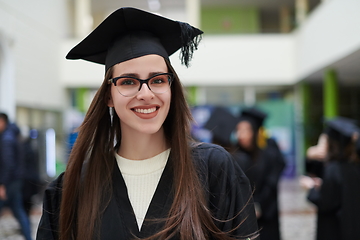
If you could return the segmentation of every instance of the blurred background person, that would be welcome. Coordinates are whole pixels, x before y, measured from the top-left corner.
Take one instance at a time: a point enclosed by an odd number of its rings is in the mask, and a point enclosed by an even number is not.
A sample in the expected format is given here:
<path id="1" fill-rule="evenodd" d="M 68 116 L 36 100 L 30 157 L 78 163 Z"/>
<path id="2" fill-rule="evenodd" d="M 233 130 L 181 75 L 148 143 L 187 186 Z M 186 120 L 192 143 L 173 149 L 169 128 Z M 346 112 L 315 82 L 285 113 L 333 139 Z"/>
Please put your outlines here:
<path id="1" fill-rule="evenodd" d="M 249 179 L 254 192 L 254 199 L 257 218 L 260 231 L 260 236 L 262 240 L 280 240 L 280 234 L 279 213 L 278 204 L 278 183 L 285 165 L 285 161 L 276 142 L 266 136 L 262 126 L 267 114 L 256 108 L 250 108 L 242 111 L 239 122 L 236 127 L 237 144 L 235 152 L 233 154 L 235 160 L 241 167 Z"/>
<path id="2" fill-rule="evenodd" d="M 26 240 L 31 240 L 30 223 L 23 206 L 22 187 L 22 175 L 24 170 L 22 164 L 22 156 L 23 152 L 21 151 L 19 142 L 20 132 L 19 128 L 14 124 L 9 122 L 8 116 L 4 113 L 0 113 L 0 211 L 4 206 L 8 206 L 19 223 L 21 227 L 21 230 Z"/>
<path id="3" fill-rule="evenodd" d="M 22 138 L 21 142 L 21 146 L 24 158 L 23 159 L 24 170 L 25 169 L 23 176 L 23 200 L 24 208 L 28 216 L 30 216 L 32 209 L 34 205 L 34 196 L 41 191 L 44 184 L 40 179 L 40 175 L 38 170 L 39 162 L 39 153 L 38 149 L 37 144 L 38 131 L 34 129 L 29 130 L 27 135 Z"/>
<path id="4" fill-rule="evenodd" d="M 239 119 L 234 116 L 226 107 L 216 106 L 211 113 L 210 117 L 206 122 L 203 127 L 211 131 L 212 135 L 211 142 L 215 144 L 219 145 L 223 147 L 230 152 L 232 148 L 231 136 L 237 124 Z"/>
<path id="5" fill-rule="evenodd" d="M 338 117 L 326 122 L 326 127 L 325 131 L 328 137 L 328 143 L 325 166 L 322 179 L 317 177 L 313 178 L 309 177 L 304 177 L 300 179 L 300 184 L 309 190 L 308 199 L 317 206 L 317 227 L 316 240 L 333 240 L 360 239 L 360 189 L 358 185 L 360 181 L 360 163 L 358 158 L 355 153 L 354 135 L 358 131 L 357 127 L 352 120 Z"/>

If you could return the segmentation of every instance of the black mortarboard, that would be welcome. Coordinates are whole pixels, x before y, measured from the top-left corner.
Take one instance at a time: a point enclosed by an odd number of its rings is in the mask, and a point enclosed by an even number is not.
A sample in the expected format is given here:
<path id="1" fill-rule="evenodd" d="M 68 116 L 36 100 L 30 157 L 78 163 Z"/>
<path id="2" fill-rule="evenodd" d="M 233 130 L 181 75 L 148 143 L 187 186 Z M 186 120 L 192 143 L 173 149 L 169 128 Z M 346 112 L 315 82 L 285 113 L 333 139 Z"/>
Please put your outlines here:
<path id="1" fill-rule="evenodd" d="M 213 136 L 213 140 L 221 145 L 226 146 L 230 144 L 231 138 L 231 134 L 234 130 L 238 121 L 237 122 L 238 119 L 224 107 L 215 107 L 206 123 L 205 122 L 204 128 L 211 130 Z"/>
<path id="2" fill-rule="evenodd" d="M 106 71 L 115 64 L 146 55 L 152 54 L 156 54 L 168 59 L 168 57 L 181 48 L 181 59 L 182 63 L 188 66 L 191 59 L 193 51 L 197 49 L 198 44 L 201 39 L 202 31 L 185 23 L 173 20 L 141 10 L 133 8 L 120 8 L 110 15 L 84 39 L 69 52 L 66 57 L 68 59 L 81 59 L 105 65 Z"/>
<path id="3" fill-rule="evenodd" d="M 240 121 L 248 121 L 253 125 L 255 129 L 259 129 L 263 124 L 264 121 L 267 116 L 267 114 L 259 109 L 254 107 L 250 108 L 247 108 L 242 110 L 239 120 Z"/>
<path id="4" fill-rule="evenodd" d="M 345 146 L 350 142 L 353 135 L 357 130 L 357 127 L 355 123 L 356 122 L 355 120 L 343 117 L 336 117 L 336 118 L 329 120 L 325 121 L 326 126 L 326 130 L 325 131 L 328 136 L 333 139 L 341 143 L 342 146 Z"/>

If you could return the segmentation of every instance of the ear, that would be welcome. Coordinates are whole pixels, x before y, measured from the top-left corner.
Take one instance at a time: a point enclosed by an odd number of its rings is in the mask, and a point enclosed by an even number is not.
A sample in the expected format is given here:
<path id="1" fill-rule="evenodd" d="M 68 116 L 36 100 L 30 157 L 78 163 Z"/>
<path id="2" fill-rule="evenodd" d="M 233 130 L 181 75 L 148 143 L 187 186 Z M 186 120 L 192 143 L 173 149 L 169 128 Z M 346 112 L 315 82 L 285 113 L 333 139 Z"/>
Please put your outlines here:
<path id="1" fill-rule="evenodd" d="M 108 101 L 107 102 L 107 106 L 110 107 L 114 107 L 113 99 L 112 98 L 111 94 L 109 94 Z"/>

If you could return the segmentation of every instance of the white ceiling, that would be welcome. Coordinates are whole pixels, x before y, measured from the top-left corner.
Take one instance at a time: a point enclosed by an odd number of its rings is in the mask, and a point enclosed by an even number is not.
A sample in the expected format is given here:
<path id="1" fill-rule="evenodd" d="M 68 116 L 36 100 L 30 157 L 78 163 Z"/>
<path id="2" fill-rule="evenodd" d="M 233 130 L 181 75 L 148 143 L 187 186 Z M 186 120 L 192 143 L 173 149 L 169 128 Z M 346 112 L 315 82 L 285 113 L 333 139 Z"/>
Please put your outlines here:
<path id="1" fill-rule="evenodd" d="M 122 7 L 134 7 L 146 10 L 150 10 L 149 5 L 149 3 L 159 2 L 161 4 L 161 8 L 185 8 L 185 1 L 183 0 L 91 0 L 92 2 L 92 11 L 95 13 L 100 12 L 104 13 L 105 12 L 109 12 Z"/>
<path id="2" fill-rule="evenodd" d="M 92 8 L 94 12 L 106 12 L 122 7 L 130 6 L 139 8 L 149 10 L 149 3 L 153 2 L 159 2 L 162 8 L 185 8 L 185 4 L 186 0 L 92 0 Z M 255 6 L 260 7 L 263 9 L 276 9 L 280 6 L 286 6 L 293 7 L 295 0 L 201 0 L 201 6 L 230 6 L 234 5 L 251 6 Z M 320 0 L 309 0 L 311 5 L 311 2 L 317 2 Z"/>
<path id="3" fill-rule="evenodd" d="M 360 47 L 358 50 L 348 55 L 334 63 L 333 63 L 328 66 L 324 66 L 324 68 L 320 69 L 316 72 L 307 77 L 306 76 L 306 80 L 313 82 L 319 82 L 323 80 L 323 76 L 325 68 L 331 68 L 336 69 L 337 74 L 342 83 L 348 84 L 352 85 L 356 83 L 359 83 L 360 73 Z"/>

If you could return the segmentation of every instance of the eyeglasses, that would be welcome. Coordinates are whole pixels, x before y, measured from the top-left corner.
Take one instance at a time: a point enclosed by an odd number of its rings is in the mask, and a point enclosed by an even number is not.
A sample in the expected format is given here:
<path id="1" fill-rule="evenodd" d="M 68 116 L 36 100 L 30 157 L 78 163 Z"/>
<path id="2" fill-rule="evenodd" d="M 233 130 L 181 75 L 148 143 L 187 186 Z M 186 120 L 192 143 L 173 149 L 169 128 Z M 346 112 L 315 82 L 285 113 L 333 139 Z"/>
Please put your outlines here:
<path id="1" fill-rule="evenodd" d="M 125 76 L 117 77 L 107 80 L 110 85 L 112 82 L 117 89 L 120 94 L 126 97 L 131 97 L 136 95 L 140 91 L 143 84 L 145 83 L 151 91 L 155 94 L 161 94 L 166 92 L 170 89 L 171 83 L 173 79 L 173 73 L 159 73 L 145 80 L 144 80 L 130 76 Z"/>

